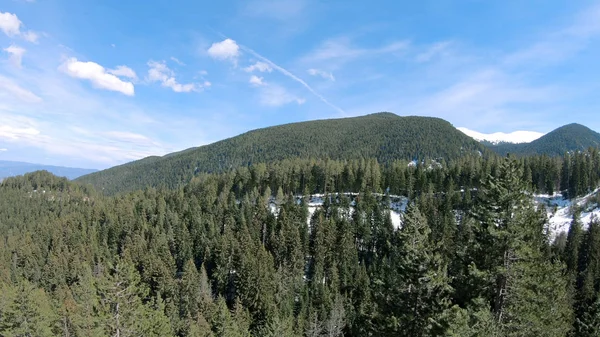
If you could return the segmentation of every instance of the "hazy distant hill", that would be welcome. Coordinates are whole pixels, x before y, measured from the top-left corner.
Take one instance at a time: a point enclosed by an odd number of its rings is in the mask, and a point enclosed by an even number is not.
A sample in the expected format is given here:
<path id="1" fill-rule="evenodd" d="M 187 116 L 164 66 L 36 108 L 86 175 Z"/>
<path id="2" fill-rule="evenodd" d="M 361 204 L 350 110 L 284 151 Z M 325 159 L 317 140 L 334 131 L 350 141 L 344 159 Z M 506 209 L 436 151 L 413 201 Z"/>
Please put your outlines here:
<path id="1" fill-rule="evenodd" d="M 376 157 L 381 163 L 396 159 L 435 158 L 453 159 L 468 153 L 486 152 L 486 147 L 459 131 L 448 122 L 438 118 L 420 117 L 401 117 L 391 113 L 378 113 L 360 117 L 311 121 L 270 127 L 252 131 L 208 145 L 190 149 L 160 157 L 151 157 L 112 168 L 82 177 L 78 180 L 85 183 L 91 183 L 108 194 L 141 188 L 147 186 L 159 186 L 174 187 L 186 182 L 197 172 L 219 172 L 254 163 L 265 162 L 290 158 L 328 158 L 335 159 L 370 158 Z"/>
<path id="2" fill-rule="evenodd" d="M 65 167 L 36 164 L 23 162 L 5 161 L 0 160 L 0 180 L 1 180 L 7 177 L 15 176 L 41 170 L 45 170 L 59 177 L 65 177 L 69 179 L 74 179 L 90 173 L 97 172 L 97 170 L 92 169 L 88 169 Z"/>
<path id="3" fill-rule="evenodd" d="M 596 147 L 600 146 L 600 134 L 580 124 L 573 123 L 561 127 L 543 136 L 536 140 L 529 143 L 514 144 L 508 143 L 502 143 L 494 145 L 489 143 L 485 144 L 494 151 L 502 155 L 509 153 L 517 155 L 527 155 L 544 154 L 552 156 L 563 155 L 565 152 L 583 150 L 592 147 Z"/>

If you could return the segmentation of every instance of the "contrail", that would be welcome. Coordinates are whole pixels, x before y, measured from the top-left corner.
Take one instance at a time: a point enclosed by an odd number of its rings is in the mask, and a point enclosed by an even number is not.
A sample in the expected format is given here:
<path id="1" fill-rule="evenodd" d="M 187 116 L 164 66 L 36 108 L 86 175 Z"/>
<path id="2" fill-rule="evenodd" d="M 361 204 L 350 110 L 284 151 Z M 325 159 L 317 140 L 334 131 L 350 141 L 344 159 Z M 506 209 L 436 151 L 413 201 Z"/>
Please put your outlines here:
<path id="1" fill-rule="evenodd" d="M 240 48 L 245 51 L 251 54 L 255 57 L 268 64 L 275 69 L 284 75 L 290 78 L 299 83 L 303 86 L 323 102 L 334 109 L 343 114 L 345 114 L 344 110 L 330 102 L 327 99 L 317 92 L 303 80 L 284 68 L 276 64 L 270 60 L 251 49 L 247 47 L 240 44 Z"/>
<path id="2" fill-rule="evenodd" d="M 346 114 L 344 110 L 330 102 L 327 99 L 317 92 L 309 85 L 303 80 L 284 68 L 276 64 L 267 58 L 261 55 L 250 48 L 240 44 L 238 45 L 241 49 L 251 54 L 257 58 L 270 65 L 270 66 L 286 76 L 301 84 L 303 86 L 315 96 L 323 102 L 329 106 L 342 114 Z M 207 27 L 212 31 L 223 38 L 227 39 L 229 37 L 222 33 L 215 30 L 210 27 Z"/>

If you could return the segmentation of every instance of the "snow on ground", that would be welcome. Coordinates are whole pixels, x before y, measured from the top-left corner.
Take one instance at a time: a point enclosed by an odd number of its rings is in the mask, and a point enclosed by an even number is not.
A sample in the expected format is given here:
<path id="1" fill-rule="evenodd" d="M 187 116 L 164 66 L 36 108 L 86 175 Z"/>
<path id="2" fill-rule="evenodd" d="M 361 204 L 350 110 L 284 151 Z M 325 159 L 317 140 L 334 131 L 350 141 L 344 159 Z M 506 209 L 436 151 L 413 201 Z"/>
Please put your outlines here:
<path id="1" fill-rule="evenodd" d="M 490 134 L 486 134 L 475 131 L 462 127 L 458 127 L 457 129 L 462 132 L 471 137 L 479 141 L 488 141 L 496 144 L 501 142 L 518 143 L 528 143 L 533 141 L 543 136 L 545 134 L 540 132 L 528 131 L 516 131 L 509 133 L 498 132 Z"/>
<path id="2" fill-rule="evenodd" d="M 560 194 L 548 195 L 535 195 L 535 202 L 546 205 L 549 221 L 548 225 L 552 237 L 555 237 L 562 232 L 567 232 L 572 221 L 572 217 L 575 206 L 582 208 L 581 217 L 581 222 L 586 229 L 593 216 L 600 218 L 600 209 L 598 204 L 590 202 L 590 199 L 595 196 L 600 192 L 600 188 L 587 195 L 573 200 L 569 200 L 565 198 Z"/>
<path id="3" fill-rule="evenodd" d="M 392 223 L 395 229 L 401 228 L 403 214 L 406 210 L 408 200 L 405 196 L 390 195 L 390 202 L 389 206 Z M 309 215 L 307 219 L 307 224 L 310 225 L 310 222 L 316 210 L 323 205 L 325 196 L 324 194 L 313 194 L 308 197 L 308 207 Z M 350 206 L 349 215 L 352 216 L 354 209 L 355 202 L 354 198 L 360 194 L 358 193 L 343 193 L 351 199 Z M 279 208 L 275 203 L 274 199 L 272 197 L 269 206 L 271 213 L 277 215 Z M 298 203 L 304 196 L 296 196 Z M 384 194 L 374 193 L 375 196 L 382 197 Z M 331 194 L 330 197 L 336 196 L 338 194 Z"/>
<path id="4" fill-rule="evenodd" d="M 549 229 L 551 233 L 551 237 L 555 237 L 562 232 L 568 232 L 572 219 L 573 205 L 582 208 L 581 217 L 582 223 L 585 229 L 594 216 L 600 218 L 600 205 L 591 202 L 591 199 L 600 193 L 600 188 L 587 195 L 573 200 L 569 200 L 563 197 L 559 192 L 552 195 L 544 194 L 538 194 L 534 195 L 535 202 L 546 206 L 549 221 L 548 222 Z M 389 207 L 392 224 L 396 230 L 402 226 L 403 213 L 405 213 L 408 204 L 408 200 L 405 196 L 389 195 L 390 202 Z M 325 194 L 313 194 L 308 197 L 308 207 L 309 215 L 306 223 L 310 225 L 310 221 L 316 210 L 324 204 Z M 355 199 L 358 193 L 343 193 L 351 199 L 350 208 L 348 213 L 351 217 L 354 211 Z M 270 211 L 277 216 L 279 208 L 275 203 L 274 197 L 269 204 Z M 296 196 L 299 203 L 303 196 Z M 460 214 L 457 213 L 457 220 L 460 220 Z M 380 197 L 384 194 L 373 194 Z M 328 195 L 333 198 L 336 194 Z"/>

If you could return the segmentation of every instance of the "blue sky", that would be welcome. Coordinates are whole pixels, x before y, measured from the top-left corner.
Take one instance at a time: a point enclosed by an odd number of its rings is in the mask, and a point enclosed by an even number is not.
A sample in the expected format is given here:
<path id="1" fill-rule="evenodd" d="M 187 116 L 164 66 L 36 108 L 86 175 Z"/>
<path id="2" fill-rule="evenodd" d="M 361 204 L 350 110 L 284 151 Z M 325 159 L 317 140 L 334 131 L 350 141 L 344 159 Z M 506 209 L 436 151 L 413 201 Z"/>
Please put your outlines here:
<path id="1" fill-rule="evenodd" d="M 435 116 L 446 119 L 455 125 L 487 133 L 521 130 L 547 132 L 566 123 L 578 122 L 600 131 L 600 61 L 600 1 L 484 1 L 480 0 L 382 1 L 245 0 L 240 1 L 0 0 L 0 160 L 16 160 L 47 164 L 95 168 L 105 168 L 150 155 L 159 155 L 217 141 L 252 129 L 296 121 L 364 115 L 386 110 L 401 115 Z"/>

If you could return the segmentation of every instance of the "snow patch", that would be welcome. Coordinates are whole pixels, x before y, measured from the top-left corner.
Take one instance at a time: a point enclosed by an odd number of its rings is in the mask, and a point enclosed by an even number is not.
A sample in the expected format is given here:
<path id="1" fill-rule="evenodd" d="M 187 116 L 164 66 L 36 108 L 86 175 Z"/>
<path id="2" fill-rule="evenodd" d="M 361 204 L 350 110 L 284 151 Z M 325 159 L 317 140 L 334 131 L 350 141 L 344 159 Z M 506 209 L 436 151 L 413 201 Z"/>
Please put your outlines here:
<path id="1" fill-rule="evenodd" d="M 542 194 L 534 196 L 534 200 L 539 204 L 543 204 L 546 208 L 548 215 L 548 227 L 552 239 L 562 232 L 568 232 L 573 218 L 573 212 L 576 207 L 581 209 L 580 219 L 585 230 L 594 216 L 600 219 L 600 208 L 598 204 L 590 202 L 591 198 L 596 196 L 600 192 L 599 188 L 585 196 L 571 200 L 565 198 L 562 194 L 558 193 L 552 195 Z"/>
<path id="2" fill-rule="evenodd" d="M 390 211 L 390 217 L 394 228 L 399 229 L 402 225 L 403 214 L 406 210 L 408 203 L 408 198 L 397 195 L 388 195 L 390 201 L 388 206 Z M 308 210 L 309 214 L 307 220 L 307 224 L 310 228 L 310 222 L 317 209 L 323 206 L 325 199 L 325 194 L 313 194 L 308 197 Z M 349 193 L 341 193 L 350 198 L 350 206 L 347 213 L 351 218 L 355 210 L 354 207 L 356 204 L 355 199 L 360 193 L 347 192 Z M 271 213 L 277 216 L 279 211 L 279 207 L 275 203 L 273 198 L 270 199 L 269 206 Z M 336 193 L 327 195 L 332 199 L 337 197 L 339 193 Z M 297 194 L 296 199 L 299 202 L 305 197 Z M 373 193 L 374 196 L 381 197 L 386 195 L 379 193 Z"/>
<path id="3" fill-rule="evenodd" d="M 498 132 L 489 134 L 482 133 L 475 131 L 462 127 L 458 127 L 457 129 L 467 135 L 473 138 L 478 141 L 488 141 L 494 144 L 497 144 L 501 142 L 516 143 L 528 143 L 533 141 L 543 136 L 545 134 L 540 132 L 530 131 L 516 131 L 509 133 Z"/>

